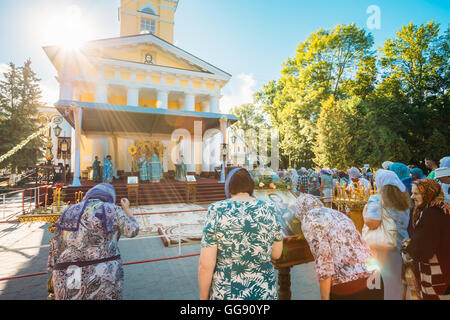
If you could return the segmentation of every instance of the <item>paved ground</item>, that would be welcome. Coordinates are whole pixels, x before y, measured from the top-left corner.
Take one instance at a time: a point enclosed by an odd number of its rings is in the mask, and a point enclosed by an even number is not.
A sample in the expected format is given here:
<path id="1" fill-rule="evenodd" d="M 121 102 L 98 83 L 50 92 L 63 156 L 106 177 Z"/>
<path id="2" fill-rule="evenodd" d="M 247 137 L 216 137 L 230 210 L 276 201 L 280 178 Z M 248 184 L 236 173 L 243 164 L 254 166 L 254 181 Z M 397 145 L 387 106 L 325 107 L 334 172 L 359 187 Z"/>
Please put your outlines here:
<path id="1" fill-rule="evenodd" d="M 148 300 L 174 300 L 183 299 L 197 300 L 199 295 L 197 281 L 198 256 L 180 259 L 125 266 L 125 276 L 124 299 L 131 300 L 143 299 Z M 24 249 L 13 251 L 4 251 L 3 248 L 20 248 L 34 246 L 47 245 L 51 237 L 45 224 L 0 224 L 0 278 L 26 274 L 39 273 L 45 271 L 49 249 L 47 247 L 35 249 Z M 179 254 L 178 247 L 166 248 L 160 239 L 135 239 L 131 240 L 120 240 L 119 245 L 123 261 L 126 262 L 175 256 Z M 41 300 L 47 297 L 46 288 L 47 276 L 38 276 L 36 277 L 4 281 L 0 281 L 0 300 L 19 299 Z M 292 291 L 292 299 L 300 300 L 320 299 L 319 289 L 314 272 L 314 263 L 293 267 L 291 271 Z M 181 247 L 181 255 L 196 253 L 200 252 L 200 246 L 196 244 Z"/>

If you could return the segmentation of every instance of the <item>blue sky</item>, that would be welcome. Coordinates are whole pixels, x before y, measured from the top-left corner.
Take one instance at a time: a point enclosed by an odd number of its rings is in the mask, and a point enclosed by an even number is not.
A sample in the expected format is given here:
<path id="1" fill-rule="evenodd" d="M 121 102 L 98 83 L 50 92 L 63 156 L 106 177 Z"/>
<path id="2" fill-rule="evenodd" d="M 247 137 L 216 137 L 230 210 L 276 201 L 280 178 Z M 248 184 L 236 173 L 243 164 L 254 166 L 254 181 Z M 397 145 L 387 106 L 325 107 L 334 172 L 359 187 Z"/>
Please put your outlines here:
<path id="1" fill-rule="evenodd" d="M 224 90 L 221 106 L 225 112 L 231 105 L 251 102 L 253 93 L 269 81 L 278 78 L 284 61 L 295 54 L 296 46 L 306 39 L 309 34 L 321 28 L 328 29 L 339 23 L 347 24 L 353 22 L 371 32 L 375 39 L 375 49 L 382 45 L 386 39 L 395 37 L 395 33 L 404 24 L 411 22 L 418 25 L 433 20 L 441 24 L 441 30 L 450 25 L 450 1 L 400 0 L 391 1 L 367 0 L 342 1 L 320 0 L 311 1 L 295 0 L 180 0 L 175 19 L 175 44 L 193 54 L 232 74 L 233 78 Z M 52 44 L 56 33 L 53 22 L 64 17 L 70 7 L 76 6 L 81 14 L 81 21 L 88 27 L 87 38 L 92 39 L 115 37 L 119 35 L 119 26 L 117 12 L 121 0 L 0 0 L 0 70 L 4 70 L 5 64 L 11 62 L 22 64 L 27 58 L 31 58 L 34 69 L 42 80 L 44 101 L 51 103 L 58 98 L 58 85 L 55 79 L 56 72 L 42 50 L 42 46 Z M 370 15 L 365 12 L 371 4 L 380 7 L 381 28 L 368 30 L 367 21 Z"/>

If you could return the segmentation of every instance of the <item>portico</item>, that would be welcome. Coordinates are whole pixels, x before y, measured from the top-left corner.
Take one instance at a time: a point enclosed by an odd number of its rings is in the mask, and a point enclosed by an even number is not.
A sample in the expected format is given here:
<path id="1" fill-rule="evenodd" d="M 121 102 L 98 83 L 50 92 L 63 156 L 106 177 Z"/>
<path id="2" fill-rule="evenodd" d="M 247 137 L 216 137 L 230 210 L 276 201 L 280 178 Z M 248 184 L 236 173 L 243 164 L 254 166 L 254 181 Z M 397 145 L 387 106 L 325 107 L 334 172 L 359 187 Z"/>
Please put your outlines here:
<path id="1" fill-rule="evenodd" d="M 164 172 L 173 170 L 177 157 L 183 155 L 189 172 L 198 174 L 213 171 L 215 166 L 202 153 L 204 146 L 212 141 L 211 137 L 227 129 L 219 124 L 221 118 L 227 119 L 228 126 L 238 119 L 234 116 L 221 114 L 219 103 L 222 89 L 230 80 L 231 75 L 178 47 L 173 44 L 173 27 L 168 26 L 167 21 L 172 21 L 179 1 L 123 1 L 120 9 L 121 37 L 89 41 L 77 50 L 69 50 L 56 46 L 47 46 L 43 49 L 58 72 L 56 78 L 60 85 L 60 96 L 56 106 L 60 112 L 73 127 L 71 136 L 75 138 L 72 163 L 75 175 L 91 166 L 95 155 L 101 159 L 110 153 L 118 170 L 130 172 L 130 156 L 127 150 L 136 141 L 159 141 L 165 146 L 165 153 L 161 161 Z M 221 146 L 213 142 L 215 151 L 208 153 L 219 155 Z"/>

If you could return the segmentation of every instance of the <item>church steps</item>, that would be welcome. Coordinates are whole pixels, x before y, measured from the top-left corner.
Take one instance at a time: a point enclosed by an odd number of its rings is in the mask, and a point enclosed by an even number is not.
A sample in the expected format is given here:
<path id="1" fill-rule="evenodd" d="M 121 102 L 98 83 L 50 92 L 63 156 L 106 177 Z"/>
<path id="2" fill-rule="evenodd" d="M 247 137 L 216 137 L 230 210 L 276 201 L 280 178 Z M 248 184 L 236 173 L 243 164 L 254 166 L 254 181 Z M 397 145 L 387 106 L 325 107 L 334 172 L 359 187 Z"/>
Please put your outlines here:
<path id="1" fill-rule="evenodd" d="M 186 203 L 186 184 L 182 182 L 173 181 L 175 182 L 162 181 L 161 183 L 141 183 L 139 186 L 139 196 L 138 203 L 141 205 L 151 205 L 177 203 Z M 207 204 L 225 199 L 224 184 L 211 179 L 210 181 L 200 180 L 197 184 L 197 188 L 196 203 L 203 204 Z M 64 190 L 65 195 L 63 200 L 66 202 L 75 203 L 75 193 L 81 191 L 82 191 L 84 196 L 88 190 L 96 184 L 87 181 L 83 187 L 65 187 Z M 121 198 L 128 198 L 128 189 L 126 183 L 114 183 L 115 190 L 116 192 L 117 204 L 119 204 Z M 130 195 L 130 201 L 134 200 L 133 195 Z"/>

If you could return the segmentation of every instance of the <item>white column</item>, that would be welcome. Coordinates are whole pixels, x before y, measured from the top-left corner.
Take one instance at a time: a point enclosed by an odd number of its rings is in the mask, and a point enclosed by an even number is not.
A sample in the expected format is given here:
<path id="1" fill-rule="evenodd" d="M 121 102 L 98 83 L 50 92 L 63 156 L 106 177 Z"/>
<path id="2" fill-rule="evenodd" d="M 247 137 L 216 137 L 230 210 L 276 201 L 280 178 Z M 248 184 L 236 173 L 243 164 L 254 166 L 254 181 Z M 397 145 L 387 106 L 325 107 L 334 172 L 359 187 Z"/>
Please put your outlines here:
<path id="1" fill-rule="evenodd" d="M 96 86 L 95 95 L 95 102 L 100 103 L 107 103 L 107 86 L 104 84 L 99 84 Z"/>
<path id="2" fill-rule="evenodd" d="M 109 138 L 104 138 L 102 139 L 101 139 L 103 146 L 104 153 L 104 157 L 107 157 L 105 156 L 109 155 Z"/>
<path id="3" fill-rule="evenodd" d="M 62 100 L 73 100 L 73 84 L 67 81 L 63 81 L 60 85 L 60 94 L 59 99 Z"/>
<path id="4" fill-rule="evenodd" d="M 208 104 L 207 101 L 202 101 L 200 104 L 201 108 L 201 112 L 209 112 Z"/>
<path id="5" fill-rule="evenodd" d="M 137 88 L 128 88 L 127 93 L 127 105 L 132 106 L 138 106 L 139 102 L 139 89 Z"/>
<path id="6" fill-rule="evenodd" d="M 80 169 L 81 164 L 80 161 L 81 130 L 82 116 L 82 110 L 79 106 L 74 110 L 75 134 L 75 157 L 73 181 L 71 185 L 72 186 L 77 186 L 75 187 L 81 186 L 80 177 L 81 172 Z"/>
<path id="7" fill-rule="evenodd" d="M 195 95 L 193 94 L 186 94 L 185 97 L 185 110 L 190 111 L 195 111 Z"/>
<path id="8" fill-rule="evenodd" d="M 211 96 L 210 99 L 210 108 L 209 112 L 215 113 L 219 113 L 219 98 L 216 96 Z"/>
<path id="9" fill-rule="evenodd" d="M 159 90 L 157 93 L 157 108 L 167 109 L 168 107 L 168 93 L 167 91 Z"/>

